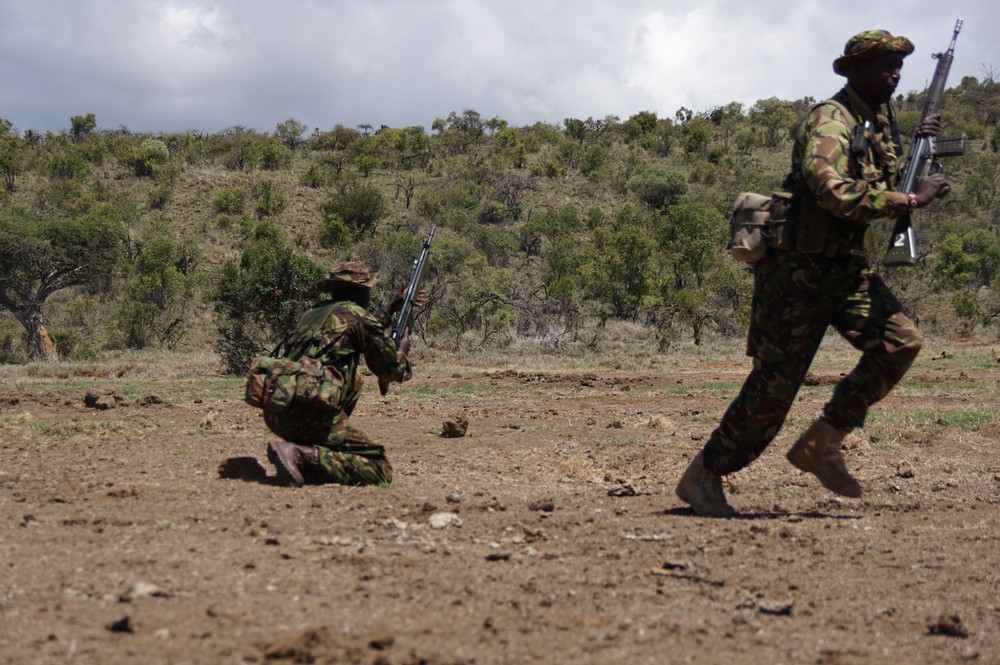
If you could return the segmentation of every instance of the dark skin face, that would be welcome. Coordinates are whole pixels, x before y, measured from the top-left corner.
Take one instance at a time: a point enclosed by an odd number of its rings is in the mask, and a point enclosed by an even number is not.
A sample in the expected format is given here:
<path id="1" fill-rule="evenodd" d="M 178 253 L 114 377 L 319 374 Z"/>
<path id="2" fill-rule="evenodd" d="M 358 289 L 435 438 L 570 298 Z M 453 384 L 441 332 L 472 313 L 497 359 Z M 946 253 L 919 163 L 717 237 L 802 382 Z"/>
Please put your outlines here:
<path id="1" fill-rule="evenodd" d="M 904 59 L 904 55 L 897 53 L 890 53 L 870 59 L 851 64 L 846 73 L 850 85 L 866 104 L 873 109 L 890 101 L 899 83 Z"/>

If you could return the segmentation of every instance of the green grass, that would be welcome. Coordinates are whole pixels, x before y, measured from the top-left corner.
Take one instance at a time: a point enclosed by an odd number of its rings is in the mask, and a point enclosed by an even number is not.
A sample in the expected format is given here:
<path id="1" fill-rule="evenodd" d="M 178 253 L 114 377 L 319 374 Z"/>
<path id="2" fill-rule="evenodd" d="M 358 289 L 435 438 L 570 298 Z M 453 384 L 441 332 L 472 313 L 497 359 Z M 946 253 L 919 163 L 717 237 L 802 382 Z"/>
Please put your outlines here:
<path id="1" fill-rule="evenodd" d="M 891 420 L 898 427 L 906 427 L 929 431 L 937 429 L 960 429 L 976 431 L 986 425 L 992 424 L 997 421 L 997 414 L 993 407 L 941 408 L 926 407 L 909 409 L 902 413 L 898 412 L 891 414 Z"/>
<path id="2" fill-rule="evenodd" d="M 140 420 L 84 420 L 80 419 L 64 420 L 53 420 L 45 419 L 33 421 L 28 424 L 29 431 L 36 436 L 46 437 L 56 440 L 64 440 L 79 435 L 97 439 L 135 434 L 143 430 L 153 430 L 158 429 L 157 425 Z"/>

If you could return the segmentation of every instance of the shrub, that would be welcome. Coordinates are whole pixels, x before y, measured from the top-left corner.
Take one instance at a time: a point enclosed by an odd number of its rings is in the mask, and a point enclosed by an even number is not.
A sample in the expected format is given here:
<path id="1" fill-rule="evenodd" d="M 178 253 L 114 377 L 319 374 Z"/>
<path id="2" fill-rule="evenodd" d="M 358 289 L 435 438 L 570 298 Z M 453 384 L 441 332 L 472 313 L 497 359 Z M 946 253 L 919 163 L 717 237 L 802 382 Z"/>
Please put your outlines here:
<path id="1" fill-rule="evenodd" d="M 130 168 L 137 177 L 151 176 L 155 174 L 158 168 L 165 164 L 169 158 L 169 150 L 166 144 L 158 139 L 144 139 L 138 145 L 134 144 L 126 146 L 119 158 L 122 163 Z"/>
<path id="2" fill-rule="evenodd" d="M 367 184 L 346 186 L 336 195 L 327 200 L 321 207 L 325 218 L 335 215 L 340 217 L 356 239 L 366 235 L 374 235 L 378 224 L 388 214 L 388 208 L 383 195 L 375 186 Z"/>
<path id="3" fill-rule="evenodd" d="M 678 169 L 657 165 L 645 165 L 636 170 L 635 174 L 628 180 L 627 186 L 628 190 L 653 209 L 659 209 L 680 202 L 687 193 L 687 182 L 684 172 Z"/>
<path id="4" fill-rule="evenodd" d="M 248 195 L 246 191 L 239 187 L 222 188 L 216 195 L 213 204 L 216 213 L 237 215 L 242 213 L 245 207 Z"/>
<path id="5" fill-rule="evenodd" d="M 323 275 L 323 271 L 306 257 L 296 253 L 279 227 L 271 221 L 263 221 L 254 226 L 243 243 L 239 261 L 224 264 L 213 297 L 220 335 L 217 348 L 227 369 L 236 374 L 246 373 L 255 357 L 269 351 L 294 325 L 316 296 L 315 285 Z"/>

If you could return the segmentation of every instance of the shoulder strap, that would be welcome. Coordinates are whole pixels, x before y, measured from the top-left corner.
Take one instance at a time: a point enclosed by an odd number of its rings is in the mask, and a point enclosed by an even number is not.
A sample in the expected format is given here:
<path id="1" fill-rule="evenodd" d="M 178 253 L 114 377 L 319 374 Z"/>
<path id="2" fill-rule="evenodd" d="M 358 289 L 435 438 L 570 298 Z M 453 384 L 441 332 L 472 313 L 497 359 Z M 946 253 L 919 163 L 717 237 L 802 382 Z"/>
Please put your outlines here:
<path id="1" fill-rule="evenodd" d="M 830 98 L 816 105 L 816 106 L 831 105 L 837 108 L 841 112 L 845 119 L 845 124 L 850 132 L 853 132 L 858 123 L 854 116 L 844 104 L 832 98 Z"/>

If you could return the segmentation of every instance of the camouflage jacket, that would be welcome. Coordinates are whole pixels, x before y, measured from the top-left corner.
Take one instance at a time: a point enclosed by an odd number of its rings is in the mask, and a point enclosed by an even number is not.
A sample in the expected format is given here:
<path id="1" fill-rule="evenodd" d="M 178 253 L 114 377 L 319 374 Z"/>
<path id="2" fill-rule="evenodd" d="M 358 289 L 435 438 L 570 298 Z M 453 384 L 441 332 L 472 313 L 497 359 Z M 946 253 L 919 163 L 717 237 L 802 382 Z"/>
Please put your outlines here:
<path id="1" fill-rule="evenodd" d="M 876 217 L 897 217 L 908 209 L 906 195 L 890 189 L 899 177 L 901 162 L 886 115 L 871 110 L 848 85 L 832 97 L 852 113 L 853 118 L 847 119 L 837 105 L 826 102 L 814 106 L 798 130 L 793 149 L 791 170 L 784 185 L 788 191 L 806 192 L 814 197 L 819 207 L 837 218 L 864 226 Z M 867 120 L 872 123 L 865 152 L 852 154 L 853 130 Z"/>
<path id="2" fill-rule="evenodd" d="M 397 349 L 396 343 L 388 336 L 388 329 L 391 324 L 390 314 L 386 312 L 371 312 L 350 301 L 337 302 L 329 300 L 319 303 L 303 315 L 295 331 L 285 338 L 279 354 L 286 359 L 299 360 L 304 357 L 314 358 L 323 364 L 337 366 L 343 374 L 346 386 L 360 386 L 360 377 L 357 372 L 362 355 L 369 369 L 378 377 L 400 382 L 411 378 L 412 372 L 407 357 Z"/>

